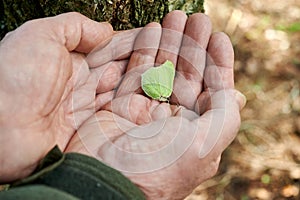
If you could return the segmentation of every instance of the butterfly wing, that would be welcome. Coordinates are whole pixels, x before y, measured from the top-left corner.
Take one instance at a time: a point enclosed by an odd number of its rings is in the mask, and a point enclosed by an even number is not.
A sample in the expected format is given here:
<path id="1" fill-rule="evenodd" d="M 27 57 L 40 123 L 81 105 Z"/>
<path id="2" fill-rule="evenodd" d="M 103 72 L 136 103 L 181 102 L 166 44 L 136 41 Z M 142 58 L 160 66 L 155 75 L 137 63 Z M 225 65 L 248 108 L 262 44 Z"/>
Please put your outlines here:
<path id="1" fill-rule="evenodd" d="M 142 74 L 142 80 L 141 78 L 142 85 L 141 83 L 143 91 L 150 97 L 156 100 L 159 100 L 160 96 L 161 96 L 160 89 L 158 82 L 159 82 L 158 79 L 159 74 L 157 72 L 154 68 L 151 68 L 147 70 L 147 71 Z"/>
<path id="2" fill-rule="evenodd" d="M 171 96 L 173 89 L 173 85 L 175 74 L 175 70 L 174 66 L 172 62 L 167 60 L 163 65 L 159 66 L 157 70 L 159 74 L 159 81 L 160 91 L 161 97 L 168 98 Z"/>
<path id="3" fill-rule="evenodd" d="M 173 85 L 175 74 L 175 69 L 172 62 L 167 60 L 164 64 L 158 67 L 154 67 L 149 69 L 145 72 L 142 74 L 142 78 L 141 83 L 143 91 L 149 96 L 154 99 L 162 101 L 167 101 L 170 96 L 171 96 L 173 89 Z"/>

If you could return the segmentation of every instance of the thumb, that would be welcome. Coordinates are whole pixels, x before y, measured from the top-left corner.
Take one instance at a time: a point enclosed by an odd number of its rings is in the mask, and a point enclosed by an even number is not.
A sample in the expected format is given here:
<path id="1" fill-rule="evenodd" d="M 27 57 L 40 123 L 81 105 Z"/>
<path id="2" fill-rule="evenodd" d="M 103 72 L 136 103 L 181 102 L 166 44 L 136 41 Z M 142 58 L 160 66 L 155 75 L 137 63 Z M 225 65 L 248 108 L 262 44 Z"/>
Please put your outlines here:
<path id="1" fill-rule="evenodd" d="M 72 12 L 63 14 L 53 17 L 41 19 L 41 24 L 46 24 L 45 29 L 50 29 L 56 33 L 54 39 L 63 44 L 70 51 L 75 50 L 79 52 L 87 53 L 89 52 L 101 44 L 102 47 L 109 42 L 113 34 L 113 29 L 111 25 L 106 22 L 100 23 L 92 20 L 78 13 Z M 48 25 L 48 20 L 51 24 L 51 26 Z"/>
<path id="2" fill-rule="evenodd" d="M 240 119 L 240 110 L 245 104 L 245 99 L 242 94 L 237 91 L 233 89 L 229 89 L 225 90 L 220 90 L 212 94 L 210 98 L 211 100 L 211 108 L 201 115 L 198 119 L 194 120 L 194 123 L 197 123 L 198 131 L 197 149 L 199 149 L 199 158 L 204 158 L 209 154 L 213 157 L 218 157 L 228 145 L 232 142 L 236 135 L 239 129 L 241 120 Z"/>

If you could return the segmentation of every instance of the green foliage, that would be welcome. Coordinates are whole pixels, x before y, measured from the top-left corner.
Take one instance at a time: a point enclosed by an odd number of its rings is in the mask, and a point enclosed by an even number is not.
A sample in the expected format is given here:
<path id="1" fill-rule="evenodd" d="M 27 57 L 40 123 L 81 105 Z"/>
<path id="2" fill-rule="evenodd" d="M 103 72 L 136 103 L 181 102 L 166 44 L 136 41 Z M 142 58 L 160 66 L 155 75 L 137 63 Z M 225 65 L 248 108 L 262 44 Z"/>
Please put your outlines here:
<path id="1" fill-rule="evenodd" d="M 190 15 L 197 12 L 204 12 L 204 8 L 203 3 L 204 5 L 204 0 L 169 0 L 169 9 L 170 11 L 175 10 L 182 10 L 186 12 L 188 16 L 189 15 Z"/>
<path id="2" fill-rule="evenodd" d="M 0 192 L 3 191 L 5 191 L 9 189 L 10 185 L 8 184 L 4 184 L 6 185 L 0 185 Z"/>
<path id="3" fill-rule="evenodd" d="M 276 27 L 276 29 L 281 30 L 287 32 L 299 32 L 300 30 L 300 22 L 296 22 L 288 25 L 280 25 Z"/>
<path id="4" fill-rule="evenodd" d="M 25 1 L 21 0 L 15 0 L 11 1 L 7 0 L 1 0 L 0 5 L 0 40 L 4 35 L 5 33 L 14 29 L 26 21 L 31 19 L 43 17 L 44 16 L 43 12 L 40 8 L 39 3 L 35 0 L 29 0 Z"/>
<path id="5" fill-rule="evenodd" d="M 270 184 L 271 180 L 271 179 L 270 175 L 267 174 L 263 174 L 261 177 L 261 182 L 265 184 Z"/>
<path id="6" fill-rule="evenodd" d="M 250 200 L 250 199 L 247 195 L 243 195 L 241 198 L 241 200 Z"/>

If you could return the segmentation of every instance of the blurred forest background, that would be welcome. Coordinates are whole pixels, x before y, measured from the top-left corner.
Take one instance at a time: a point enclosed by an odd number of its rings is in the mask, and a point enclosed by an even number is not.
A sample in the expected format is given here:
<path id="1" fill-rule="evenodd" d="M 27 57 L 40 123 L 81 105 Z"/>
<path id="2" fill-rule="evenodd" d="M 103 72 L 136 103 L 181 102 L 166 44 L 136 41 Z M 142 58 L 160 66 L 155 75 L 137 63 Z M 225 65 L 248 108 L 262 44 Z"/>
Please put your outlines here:
<path id="1" fill-rule="evenodd" d="M 235 50 L 235 75 L 236 87 L 246 95 L 248 102 L 242 113 L 242 123 L 240 131 L 237 137 L 223 155 L 219 171 L 216 176 L 200 185 L 186 200 L 250 200 L 254 199 L 265 200 L 300 200 L 300 194 L 300 55 L 300 0 L 234 0 L 206 0 L 204 4 L 205 13 L 212 19 L 214 31 L 224 31 L 230 36 Z M 92 1 L 76 0 L 43 1 L 39 0 L 18 1 L 27 4 L 31 4 L 39 2 L 40 10 L 19 10 L 9 4 L 15 1 L 2 0 L 0 4 L 0 39 L 6 31 L 13 29 L 24 22 L 22 15 L 26 14 L 25 19 L 54 15 L 60 13 L 55 9 L 50 9 L 50 5 L 57 9 L 57 2 L 70 2 L 65 4 L 64 11 L 70 11 L 71 7 L 75 5 L 75 10 L 79 11 L 93 19 L 110 21 L 117 30 L 130 28 L 144 25 L 150 21 L 160 21 L 169 10 L 178 9 L 184 9 L 188 14 L 204 10 L 200 5 L 204 1 L 190 0 L 147 0 L 141 1 L 119 0 Z M 105 16 L 99 16 L 104 9 L 109 14 Z M 128 3 L 128 6 L 121 6 L 115 3 Z M 7 14 L 7 8 L 11 9 L 12 15 Z M 87 6 L 83 12 L 80 6 Z M 126 15 L 126 10 L 134 13 Z M 144 13 L 139 11 L 144 9 L 148 11 Z M 85 5 L 81 2 L 92 2 Z M 171 7 L 167 2 L 172 3 Z"/>
<path id="2" fill-rule="evenodd" d="M 218 174 L 213 178 L 200 185 L 187 200 L 248 200 L 252 199 L 267 200 L 299 200 L 300 172 L 300 40 L 300 0 L 234 0 L 226 0 L 222 1 L 214 0 L 205 0 L 205 6 L 206 14 L 212 18 L 214 31 L 224 31 L 230 36 L 235 50 L 235 75 L 236 87 L 246 95 L 248 102 L 242 113 L 242 123 L 240 131 L 237 137 L 223 155 L 220 168 Z"/>

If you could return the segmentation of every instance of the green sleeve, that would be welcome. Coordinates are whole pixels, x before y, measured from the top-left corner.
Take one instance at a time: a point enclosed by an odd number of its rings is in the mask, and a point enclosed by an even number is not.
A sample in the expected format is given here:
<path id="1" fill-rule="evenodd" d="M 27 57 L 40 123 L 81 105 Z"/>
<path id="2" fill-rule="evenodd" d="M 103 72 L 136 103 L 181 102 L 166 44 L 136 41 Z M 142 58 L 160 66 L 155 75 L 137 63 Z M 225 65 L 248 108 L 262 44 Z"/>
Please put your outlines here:
<path id="1" fill-rule="evenodd" d="M 76 153 L 70 153 L 64 154 L 55 146 L 47 155 L 40 164 L 32 175 L 22 180 L 12 184 L 8 190 L 0 192 L 0 199 L 6 200 L 13 199 L 41 199 L 45 200 L 50 199 L 102 199 L 108 200 L 119 199 L 141 200 L 145 198 L 143 194 L 132 182 L 119 172 L 91 157 Z"/>

